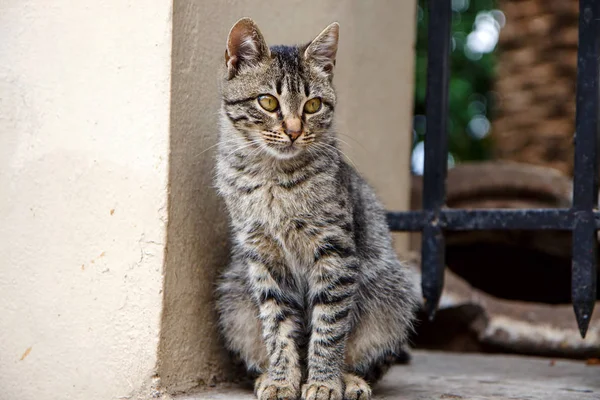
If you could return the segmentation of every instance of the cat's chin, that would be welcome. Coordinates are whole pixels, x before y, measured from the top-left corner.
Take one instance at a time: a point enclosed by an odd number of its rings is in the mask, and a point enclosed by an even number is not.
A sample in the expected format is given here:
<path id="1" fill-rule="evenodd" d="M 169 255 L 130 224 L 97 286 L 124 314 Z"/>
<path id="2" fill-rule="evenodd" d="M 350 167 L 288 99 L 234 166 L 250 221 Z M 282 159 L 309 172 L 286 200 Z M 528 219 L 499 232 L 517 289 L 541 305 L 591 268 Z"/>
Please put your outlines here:
<path id="1" fill-rule="evenodd" d="M 289 160 L 294 158 L 300 155 L 303 151 L 302 149 L 295 146 L 288 146 L 290 147 L 285 147 L 274 149 L 276 148 L 267 147 L 266 150 L 269 155 L 276 159 L 283 160 Z"/>

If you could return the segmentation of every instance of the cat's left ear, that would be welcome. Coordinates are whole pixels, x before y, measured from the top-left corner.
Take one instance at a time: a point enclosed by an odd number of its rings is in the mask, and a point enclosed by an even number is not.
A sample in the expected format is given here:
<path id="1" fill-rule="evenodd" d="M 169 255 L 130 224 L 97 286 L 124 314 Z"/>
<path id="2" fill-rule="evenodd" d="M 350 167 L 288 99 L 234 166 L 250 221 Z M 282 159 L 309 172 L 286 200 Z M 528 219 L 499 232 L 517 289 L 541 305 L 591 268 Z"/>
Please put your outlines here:
<path id="1" fill-rule="evenodd" d="M 339 33 L 339 24 L 335 21 L 322 31 L 308 46 L 305 51 L 304 56 L 306 60 L 314 64 L 318 68 L 328 75 L 330 79 L 333 77 L 333 69 L 335 65 L 338 45 Z"/>

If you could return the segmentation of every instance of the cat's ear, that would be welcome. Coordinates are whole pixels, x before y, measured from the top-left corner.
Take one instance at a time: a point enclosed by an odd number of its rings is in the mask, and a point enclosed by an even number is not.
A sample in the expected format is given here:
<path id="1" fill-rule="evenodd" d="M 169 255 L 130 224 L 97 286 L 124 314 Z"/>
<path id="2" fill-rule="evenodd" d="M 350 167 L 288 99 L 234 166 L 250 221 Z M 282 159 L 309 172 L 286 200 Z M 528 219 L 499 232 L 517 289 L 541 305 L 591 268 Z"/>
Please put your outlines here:
<path id="1" fill-rule="evenodd" d="M 335 21 L 322 31 L 307 47 L 304 54 L 306 60 L 312 63 L 332 78 L 335 64 L 338 45 L 339 33 L 339 24 Z"/>
<path id="2" fill-rule="evenodd" d="M 252 19 L 248 18 L 242 18 L 234 24 L 230 31 L 227 41 L 227 47 L 225 53 L 225 60 L 228 73 L 228 79 L 233 78 L 238 70 L 244 66 L 251 66 L 270 56 L 270 52 L 262 34 Z"/>

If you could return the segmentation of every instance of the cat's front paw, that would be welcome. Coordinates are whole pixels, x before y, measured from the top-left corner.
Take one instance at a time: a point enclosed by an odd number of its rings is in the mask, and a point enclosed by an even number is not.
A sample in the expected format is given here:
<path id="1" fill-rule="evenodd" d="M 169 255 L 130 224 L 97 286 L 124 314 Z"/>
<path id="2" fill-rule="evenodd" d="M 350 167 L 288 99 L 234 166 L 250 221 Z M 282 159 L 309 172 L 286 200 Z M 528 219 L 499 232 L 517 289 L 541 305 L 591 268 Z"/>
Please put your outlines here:
<path id="1" fill-rule="evenodd" d="M 344 400 L 371 400 L 372 393 L 370 387 L 367 382 L 363 379 L 355 375 L 349 373 L 345 373 L 343 378 L 345 385 L 345 391 Z"/>
<path id="2" fill-rule="evenodd" d="M 343 385 L 341 379 L 333 379 L 335 380 L 321 381 L 310 381 L 305 384 L 302 390 L 302 400 L 343 400 Z"/>
<path id="3" fill-rule="evenodd" d="M 267 372 L 258 378 L 255 383 L 255 393 L 258 400 L 297 400 L 299 396 L 299 390 L 294 385 L 287 381 L 274 381 L 269 378 Z"/>

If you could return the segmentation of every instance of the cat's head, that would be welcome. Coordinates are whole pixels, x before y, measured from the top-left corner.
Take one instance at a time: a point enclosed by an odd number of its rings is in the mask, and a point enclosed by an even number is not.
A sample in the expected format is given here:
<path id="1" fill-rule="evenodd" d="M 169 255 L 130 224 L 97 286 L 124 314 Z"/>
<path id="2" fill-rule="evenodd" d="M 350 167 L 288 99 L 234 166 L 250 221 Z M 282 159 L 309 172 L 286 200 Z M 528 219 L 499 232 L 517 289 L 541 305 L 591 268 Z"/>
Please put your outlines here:
<path id="1" fill-rule="evenodd" d="M 234 133 L 262 151 L 276 158 L 289 159 L 313 148 L 315 152 L 326 144 L 333 118 L 336 97 L 332 81 L 338 42 L 339 24 L 332 23 L 308 44 L 300 46 L 274 46 L 269 48 L 256 24 L 250 18 L 243 18 L 233 26 L 228 36 L 224 60 L 222 91 L 224 116 L 234 129 Z"/>

